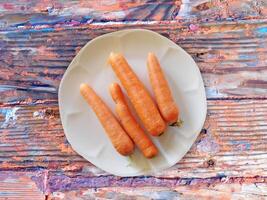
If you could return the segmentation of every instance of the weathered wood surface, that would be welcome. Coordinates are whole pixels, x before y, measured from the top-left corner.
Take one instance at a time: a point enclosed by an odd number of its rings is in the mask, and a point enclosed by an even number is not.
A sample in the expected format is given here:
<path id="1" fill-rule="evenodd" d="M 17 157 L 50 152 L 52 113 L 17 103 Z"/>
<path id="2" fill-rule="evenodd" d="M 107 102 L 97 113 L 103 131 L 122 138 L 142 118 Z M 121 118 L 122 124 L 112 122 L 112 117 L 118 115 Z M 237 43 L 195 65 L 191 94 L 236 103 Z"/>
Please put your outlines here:
<path id="1" fill-rule="evenodd" d="M 256 176 L 267 176 L 267 156 L 266 152 L 267 148 L 267 100 L 210 100 L 208 103 L 208 116 L 204 127 L 196 142 L 184 158 L 172 168 L 158 173 L 154 176 L 173 178 L 179 177 L 184 178 L 208 178 L 218 176 L 247 176 L 251 177 Z M 0 149 L 1 153 L 0 158 L 0 169 L 8 170 L 13 168 L 22 169 L 33 169 L 37 167 L 42 168 L 49 169 L 55 172 L 71 176 L 75 175 L 92 176 L 108 175 L 87 162 L 73 151 L 64 136 L 59 116 L 58 108 L 57 104 L 33 105 L 3 106 L 0 110 L 2 114 L 0 124 L 1 128 Z"/>
<path id="2" fill-rule="evenodd" d="M 45 200 L 45 196 L 44 192 L 45 192 L 44 178 L 46 175 L 45 173 L 41 171 L 33 172 L 15 172 L 11 171 L 11 172 L 2 171 L 0 174 L 0 199 L 3 200 L 27 200 L 25 199 L 32 200 Z"/>
<path id="3" fill-rule="evenodd" d="M 266 98 L 267 92 L 267 56 L 266 52 L 267 44 L 267 19 L 259 21 L 246 21 L 215 23 L 206 23 L 197 24 L 173 22 L 159 22 L 151 24 L 133 23 L 122 24 L 100 25 L 93 24 L 58 28 L 54 27 L 46 28 L 28 28 L 16 29 L 8 31 L 0 31 L 0 38 L 2 38 L 0 45 L 0 63 L 1 67 L 0 76 L 0 85 L 1 103 L 35 102 L 39 100 L 57 100 L 57 90 L 63 74 L 70 62 L 82 46 L 84 45 L 91 39 L 102 34 L 124 28 L 147 28 L 158 32 L 171 39 L 182 47 L 193 56 L 200 68 L 205 84 L 208 99 L 217 98 Z"/>
<path id="4" fill-rule="evenodd" d="M 0 199 L 93 199 L 97 198 L 124 199 L 267 199 L 267 189 L 267 66 L 267 2 L 262 0 L 215 0 L 149 1 L 145 0 L 137 1 L 42 1 L 11 1 L 0 2 L 0 172 Z M 172 168 L 147 177 L 121 178 L 110 175 L 95 167 L 75 153 L 71 148 L 64 135 L 59 117 L 57 98 L 57 92 L 60 80 L 70 62 L 83 45 L 99 35 L 126 28 L 144 28 L 153 30 L 169 38 L 181 46 L 195 59 L 202 73 L 208 99 L 208 116 L 204 127 L 197 140 L 185 157 Z"/>
<path id="5" fill-rule="evenodd" d="M 111 187 L 107 188 L 87 189 L 80 189 L 72 191 L 60 192 L 54 192 L 50 195 L 48 197 L 49 200 L 71 200 L 76 198 L 83 199 L 110 199 L 119 200 L 123 199 L 140 200 L 161 200 L 165 199 L 172 200 L 195 200 L 193 199 L 202 200 L 208 199 L 219 200 L 244 200 L 248 199 L 259 200 L 263 200 L 267 198 L 267 193 L 266 184 L 264 184 L 265 179 L 249 179 L 245 180 L 239 179 L 224 179 L 205 182 L 200 180 L 196 180 L 192 182 L 185 182 L 180 185 L 176 183 L 172 184 L 169 184 L 173 186 L 155 187 L 152 186 L 144 187 L 137 186 L 133 187 Z M 138 185 L 143 185 L 139 183 Z"/>
<path id="6" fill-rule="evenodd" d="M 224 1 L 216 0 L 176 0 L 178 1 L 170 0 L 153 1 L 145 0 L 133 1 L 125 0 L 111 1 L 107 0 L 93 1 L 62 1 L 58 0 L 52 1 L 24 1 L 20 0 L 16 1 L 12 0 L 0 4 L 0 26 L 4 27 L 9 26 L 19 26 L 24 25 L 29 26 L 33 25 L 54 24 L 72 24 L 76 25 L 80 23 L 102 22 L 119 21 L 153 21 L 194 19 L 207 20 L 221 20 L 226 19 L 230 20 L 241 19 L 260 19 L 267 15 L 267 3 L 263 0 L 228 0 Z"/>

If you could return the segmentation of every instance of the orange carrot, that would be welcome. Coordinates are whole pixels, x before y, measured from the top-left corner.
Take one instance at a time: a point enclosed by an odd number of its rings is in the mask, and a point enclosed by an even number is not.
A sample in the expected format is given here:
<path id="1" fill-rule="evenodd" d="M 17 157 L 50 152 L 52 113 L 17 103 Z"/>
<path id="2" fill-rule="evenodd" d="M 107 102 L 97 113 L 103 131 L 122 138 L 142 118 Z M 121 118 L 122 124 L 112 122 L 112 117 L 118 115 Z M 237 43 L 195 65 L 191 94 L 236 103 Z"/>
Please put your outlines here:
<path id="1" fill-rule="evenodd" d="M 156 57 L 153 53 L 149 53 L 148 55 L 147 64 L 150 81 L 155 95 L 156 101 L 162 116 L 167 123 L 171 124 L 177 122 L 179 115 L 179 110 L 172 96 L 171 91 L 169 87 L 159 63 L 158 59 Z"/>
<path id="2" fill-rule="evenodd" d="M 147 90 L 134 72 L 131 68 L 122 54 L 111 53 L 109 57 L 109 62 L 112 66 L 113 70 L 121 82 L 127 93 L 131 102 L 133 105 L 139 117 L 143 123 L 148 132 L 153 136 L 157 136 L 163 133 L 166 129 L 166 125 L 159 112 L 156 105 L 153 101 Z"/>
<path id="3" fill-rule="evenodd" d="M 111 111 L 103 101 L 95 92 L 91 87 L 85 84 L 81 84 L 80 87 L 80 92 L 81 94 L 93 110 L 101 123 L 116 150 L 121 154 L 125 156 L 130 154 L 132 153 L 134 149 L 134 145 L 132 141 L 127 134 L 123 129 Z"/>
<path id="4" fill-rule="evenodd" d="M 145 157 L 150 158 L 154 157 L 158 152 L 157 148 L 136 121 L 131 113 L 131 112 L 127 104 L 122 91 L 118 83 L 112 83 L 109 88 L 111 95 L 113 99 L 116 104 L 116 106 L 115 110 L 118 116 L 118 118 L 121 124 L 131 138 L 137 146 L 141 151 Z"/>

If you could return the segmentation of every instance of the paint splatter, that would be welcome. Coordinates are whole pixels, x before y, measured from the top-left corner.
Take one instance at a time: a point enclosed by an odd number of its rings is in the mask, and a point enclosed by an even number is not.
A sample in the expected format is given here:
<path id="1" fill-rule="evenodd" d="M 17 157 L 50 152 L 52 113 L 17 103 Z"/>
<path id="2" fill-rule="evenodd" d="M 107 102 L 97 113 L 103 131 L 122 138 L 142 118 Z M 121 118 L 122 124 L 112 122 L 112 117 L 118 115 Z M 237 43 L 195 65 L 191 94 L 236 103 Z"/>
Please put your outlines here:
<path id="1" fill-rule="evenodd" d="M 231 141 L 231 142 L 233 145 L 234 150 L 237 151 L 243 151 L 250 150 L 251 148 L 251 144 L 249 142 L 245 141 Z"/>
<path id="2" fill-rule="evenodd" d="M 17 112 L 20 108 L 18 107 L 14 107 L 16 108 L 11 108 L 0 110 L 0 114 L 6 115 L 5 116 L 5 121 L 2 123 L 1 128 L 6 128 L 15 124 L 17 119 L 16 111 Z"/>
<path id="3" fill-rule="evenodd" d="M 11 3 L 4 3 L 3 6 L 4 9 L 8 10 L 12 10 L 14 7 L 15 6 Z"/>
<path id="4" fill-rule="evenodd" d="M 203 138 L 198 142 L 197 146 L 197 150 L 200 152 L 207 153 L 211 153 L 215 154 L 215 153 L 219 152 L 220 147 L 219 146 L 219 145 L 213 136 L 209 133 L 208 133 L 206 137 Z"/>
<path id="5" fill-rule="evenodd" d="M 64 199 L 65 198 L 65 194 L 61 192 L 55 192 L 53 193 L 53 197 L 55 197 L 57 199 Z"/>
<path id="6" fill-rule="evenodd" d="M 190 30 L 194 32 L 198 30 L 199 28 L 199 26 L 195 24 L 190 24 L 189 27 Z"/>
<path id="7" fill-rule="evenodd" d="M 172 200 L 179 199 L 179 195 L 176 191 L 162 190 L 164 191 L 153 192 L 145 193 L 145 195 L 153 199 L 167 199 Z"/>
<path id="8" fill-rule="evenodd" d="M 68 153 L 72 153 L 73 151 L 71 147 L 67 145 L 63 144 L 59 144 L 61 145 L 58 145 L 59 149 L 63 152 Z"/>
<path id="9" fill-rule="evenodd" d="M 39 110 L 41 111 L 36 111 L 33 113 L 33 117 L 39 119 L 44 119 L 45 117 L 45 110 Z"/>
<path id="10" fill-rule="evenodd" d="M 257 28 L 256 31 L 259 35 L 266 35 L 267 33 L 267 27 L 259 27 L 261 28 Z"/>

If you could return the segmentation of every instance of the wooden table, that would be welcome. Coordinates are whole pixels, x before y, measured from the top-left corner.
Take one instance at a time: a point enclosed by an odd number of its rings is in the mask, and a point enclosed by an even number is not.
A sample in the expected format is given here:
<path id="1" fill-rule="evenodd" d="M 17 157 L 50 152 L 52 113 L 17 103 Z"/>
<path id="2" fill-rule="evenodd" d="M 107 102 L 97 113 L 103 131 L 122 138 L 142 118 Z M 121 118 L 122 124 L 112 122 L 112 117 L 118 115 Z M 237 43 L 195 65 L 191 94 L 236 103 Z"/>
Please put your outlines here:
<path id="1" fill-rule="evenodd" d="M 92 199 L 238 199 L 267 199 L 267 0 L 214 0 L 152 1 L 138 0 L 66 1 L 60 0 L 44 1 L 7 0 L 0 3 L 0 156 L 0 199 Z M 208 102 L 208 113 L 205 125 L 197 140 L 185 157 L 173 167 L 153 175 L 128 178 L 122 178 L 111 175 L 95 167 L 72 150 L 64 135 L 59 117 L 57 92 L 60 81 L 71 60 L 88 41 L 102 34 L 128 28 L 143 28 L 155 31 L 169 38 L 181 46 L 192 56 L 199 66 L 204 80 Z"/>

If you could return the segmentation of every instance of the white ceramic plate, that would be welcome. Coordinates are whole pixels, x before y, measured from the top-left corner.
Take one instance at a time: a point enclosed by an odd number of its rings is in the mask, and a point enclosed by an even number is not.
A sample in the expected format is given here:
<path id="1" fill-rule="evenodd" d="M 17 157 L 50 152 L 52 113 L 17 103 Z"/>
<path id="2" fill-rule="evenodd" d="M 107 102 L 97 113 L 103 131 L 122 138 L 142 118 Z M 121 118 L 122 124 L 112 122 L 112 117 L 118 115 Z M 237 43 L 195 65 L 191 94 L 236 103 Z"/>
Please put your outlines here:
<path id="1" fill-rule="evenodd" d="M 73 60 L 65 73 L 60 85 L 59 92 L 59 106 L 61 119 L 66 136 L 73 149 L 86 159 L 98 167 L 110 173 L 121 176 L 132 176 L 149 174 L 172 166 L 180 160 L 191 147 L 198 135 L 204 123 L 207 110 L 205 92 L 202 78 L 199 70 L 196 64 L 189 54 L 177 45 L 168 39 L 152 31 L 136 29 L 115 32 L 103 35 L 92 40 L 86 44 Z M 155 158 L 148 160 L 136 149 L 131 158 L 122 156 L 116 152 L 104 131 L 96 116 L 83 99 L 79 92 L 79 85 L 84 82 L 92 86 L 114 112 L 114 104 L 108 92 L 108 85 L 115 81 L 119 82 L 107 62 L 108 55 L 113 51 L 123 53 L 131 66 L 150 92 L 152 94 L 151 85 L 150 87 L 146 66 L 146 61 L 148 52 L 154 52 L 159 59 L 171 88 L 174 97 L 180 109 L 181 118 L 184 122 L 182 127 L 169 127 L 165 133 L 161 136 L 152 138 L 154 142 L 160 150 L 160 154 Z"/>

